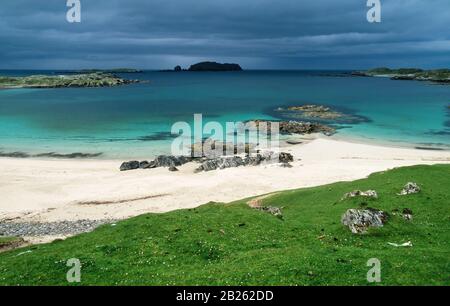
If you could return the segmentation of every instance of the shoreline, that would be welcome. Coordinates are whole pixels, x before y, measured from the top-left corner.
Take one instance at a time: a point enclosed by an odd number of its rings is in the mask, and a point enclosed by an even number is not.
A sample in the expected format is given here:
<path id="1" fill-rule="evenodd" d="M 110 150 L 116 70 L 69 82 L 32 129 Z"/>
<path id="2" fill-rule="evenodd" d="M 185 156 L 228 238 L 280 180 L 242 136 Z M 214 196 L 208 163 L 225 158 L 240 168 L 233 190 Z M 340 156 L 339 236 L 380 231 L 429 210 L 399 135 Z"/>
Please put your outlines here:
<path id="1" fill-rule="evenodd" d="M 369 145 L 399 149 L 408 149 L 430 151 L 450 152 L 450 144 L 442 144 L 442 146 L 436 144 L 432 144 L 405 142 L 390 140 L 385 140 L 347 134 L 337 133 L 331 136 L 327 136 L 320 133 L 313 133 L 302 135 L 299 134 L 285 135 L 280 136 L 280 148 L 284 148 L 292 146 L 286 142 L 292 140 L 305 140 L 305 142 L 311 141 L 317 139 L 327 139 L 341 142 L 345 142 L 354 144 Z M 136 159 L 142 160 L 155 158 L 159 155 L 170 155 L 170 152 L 149 153 L 148 155 L 138 155 L 130 157 L 109 156 L 107 152 L 89 152 L 81 150 L 74 152 L 67 152 L 61 153 L 52 151 L 45 153 L 38 151 L 23 151 L 17 148 L 5 150 L 10 154 L 19 153 L 29 155 L 24 157 L 8 156 L 0 156 L 0 160 L 5 159 L 33 160 L 38 161 L 113 161 L 119 163 L 129 160 Z M 86 155 L 86 157 L 65 157 L 70 155 Z M 61 155 L 61 157 L 47 156 L 46 155 L 57 155 Z M 0 153 L 3 153 L 0 147 Z"/>
<path id="2" fill-rule="evenodd" d="M 294 155 L 293 168 L 283 168 L 276 164 L 242 167 L 199 173 L 193 173 L 198 163 L 192 162 L 179 167 L 180 172 L 170 172 L 164 168 L 119 172 L 120 163 L 116 160 L 72 160 L 0 158 L 0 192 L 3 196 L 0 202 L 0 222 L 48 223 L 66 221 L 95 220 L 120 220 L 147 213 L 162 213 L 174 210 L 193 208 L 209 202 L 227 203 L 242 199 L 279 191 L 317 186 L 342 181 L 348 181 L 365 178 L 372 173 L 403 166 L 439 164 L 450 163 L 450 152 L 387 147 L 370 144 L 362 144 L 322 137 L 318 137 L 300 144 L 287 146 L 282 150 Z M 52 237 L 41 238 L 45 241 L 52 241 Z M 32 241 L 40 241 L 35 236 Z"/>

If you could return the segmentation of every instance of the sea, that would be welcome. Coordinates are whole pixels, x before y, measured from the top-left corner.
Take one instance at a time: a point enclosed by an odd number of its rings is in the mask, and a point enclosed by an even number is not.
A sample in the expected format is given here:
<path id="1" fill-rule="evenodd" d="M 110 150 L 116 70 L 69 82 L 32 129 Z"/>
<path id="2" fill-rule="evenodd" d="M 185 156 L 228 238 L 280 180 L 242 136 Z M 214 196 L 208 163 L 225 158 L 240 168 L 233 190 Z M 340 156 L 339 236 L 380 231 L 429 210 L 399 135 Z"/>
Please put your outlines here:
<path id="1" fill-rule="evenodd" d="M 417 81 L 400 81 L 387 78 L 361 77 L 351 76 L 349 71 L 274 71 L 256 70 L 237 72 L 171 72 L 145 71 L 141 73 L 119 74 L 125 78 L 146 81 L 142 83 L 106 88 L 11 89 L 0 89 L 0 157 L 19 151 L 24 157 L 51 153 L 60 156 L 73 153 L 84 153 L 88 158 L 127 159 L 150 158 L 159 154 L 169 154 L 175 135 L 171 134 L 171 128 L 177 121 L 193 124 L 194 114 L 202 114 L 204 124 L 211 121 L 222 123 L 260 119 L 281 120 L 276 110 L 281 107 L 310 104 L 324 105 L 365 118 L 357 122 L 336 123 L 337 133 L 331 137 L 352 141 L 431 150 L 450 150 L 450 86 Z M 41 74 L 56 75 L 62 73 L 58 71 L 11 71 L 0 71 L 0 75 L 17 76 Z"/>

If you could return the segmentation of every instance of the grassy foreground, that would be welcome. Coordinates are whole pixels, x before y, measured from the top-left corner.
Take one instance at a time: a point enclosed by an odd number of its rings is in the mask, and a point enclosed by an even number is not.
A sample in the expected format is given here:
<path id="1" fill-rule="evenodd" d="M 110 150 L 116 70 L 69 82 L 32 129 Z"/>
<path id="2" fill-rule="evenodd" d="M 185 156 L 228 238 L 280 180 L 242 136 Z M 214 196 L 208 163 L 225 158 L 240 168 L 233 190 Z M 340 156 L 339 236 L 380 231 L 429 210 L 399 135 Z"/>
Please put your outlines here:
<path id="1" fill-rule="evenodd" d="M 450 165 L 402 167 L 388 172 L 373 174 L 367 179 L 293 191 L 283 192 L 263 200 L 265 205 L 283 207 L 284 221 L 268 213 L 249 208 L 245 200 L 223 205 L 211 203 L 195 209 L 183 210 L 162 214 L 148 214 L 111 225 L 105 225 L 93 232 L 50 244 L 27 247 L 0 254 L 0 285 L 66 285 L 67 259 L 78 258 L 82 262 L 81 285 L 330 285 L 367 285 L 366 275 L 369 269 L 367 262 L 371 257 L 381 260 L 381 285 L 450 285 Z M 348 209 L 367 206 L 382 209 L 392 214 L 386 227 L 372 230 L 367 235 L 354 235 L 340 223 L 340 217 Z M 343 194 L 356 189 L 376 189 L 380 199 L 372 200 L 357 198 L 340 201 Z M 422 188 L 422 193 L 406 196 L 396 195 L 407 181 L 417 182 Z M 412 208 L 414 219 L 408 222 L 392 211 Z M 392 247 L 387 242 L 401 243 L 412 241 L 413 247 Z"/>

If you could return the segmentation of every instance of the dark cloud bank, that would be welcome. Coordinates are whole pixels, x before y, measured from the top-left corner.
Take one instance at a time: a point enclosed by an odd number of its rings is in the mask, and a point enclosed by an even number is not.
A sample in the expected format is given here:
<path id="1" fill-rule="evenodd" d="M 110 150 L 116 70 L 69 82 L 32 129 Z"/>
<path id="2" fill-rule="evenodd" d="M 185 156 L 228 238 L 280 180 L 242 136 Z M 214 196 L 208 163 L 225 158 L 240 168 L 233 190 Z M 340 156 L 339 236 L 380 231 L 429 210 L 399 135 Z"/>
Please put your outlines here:
<path id="1" fill-rule="evenodd" d="M 3 0 L 0 6 L 0 69 L 69 69 L 94 67 L 105 68 L 124 66 L 152 69 L 167 68 L 179 64 L 186 66 L 199 60 L 209 60 L 237 62 L 247 69 L 356 69 L 377 66 L 418 66 L 426 68 L 450 67 L 450 0 L 382 0 L 382 23 L 372 25 L 366 21 L 366 0 L 313 0 L 165 0 L 82 0 L 82 23 L 73 25 L 66 21 L 66 0 L 33 1 L 29 0 Z"/>

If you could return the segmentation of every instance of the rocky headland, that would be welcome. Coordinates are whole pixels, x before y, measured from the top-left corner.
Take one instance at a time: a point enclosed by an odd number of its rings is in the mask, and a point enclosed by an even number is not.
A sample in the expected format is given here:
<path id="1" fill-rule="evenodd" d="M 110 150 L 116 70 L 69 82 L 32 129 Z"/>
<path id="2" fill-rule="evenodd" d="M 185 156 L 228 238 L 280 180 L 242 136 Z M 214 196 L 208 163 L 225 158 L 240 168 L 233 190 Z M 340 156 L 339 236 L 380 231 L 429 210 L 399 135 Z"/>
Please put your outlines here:
<path id="1" fill-rule="evenodd" d="M 6 89 L 21 88 L 60 88 L 83 87 L 110 87 L 142 82 L 141 81 L 124 79 L 113 74 L 96 72 L 94 73 L 66 75 L 35 75 L 20 77 L 0 76 L 0 88 Z"/>
<path id="2" fill-rule="evenodd" d="M 445 69 L 425 70 L 414 68 L 408 68 L 392 69 L 384 67 L 380 68 L 371 69 L 366 71 L 356 71 L 351 74 L 354 76 L 379 77 L 388 77 L 393 80 L 406 80 L 427 81 L 435 83 L 444 84 L 450 84 L 450 69 Z"/>

